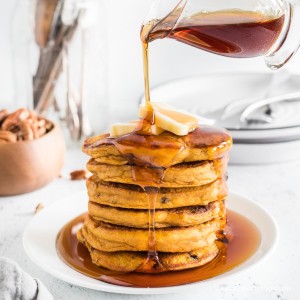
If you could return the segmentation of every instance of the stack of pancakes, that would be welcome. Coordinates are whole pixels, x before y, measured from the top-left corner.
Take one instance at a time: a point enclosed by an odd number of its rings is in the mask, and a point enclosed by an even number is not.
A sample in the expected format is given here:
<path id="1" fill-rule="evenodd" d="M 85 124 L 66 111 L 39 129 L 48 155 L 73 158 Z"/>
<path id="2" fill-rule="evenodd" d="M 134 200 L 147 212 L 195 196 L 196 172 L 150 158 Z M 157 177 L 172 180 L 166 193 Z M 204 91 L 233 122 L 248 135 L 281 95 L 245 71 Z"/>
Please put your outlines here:
<path id="1" fill-rule="evenodd" d="M 127 150 L 126 157 L 121 153 L 115 140 L 106 135 L 91 138 L 86 141 L 83 147 L 83 151 L 92 157 L 87 165 L 88 170 L 94 175 L 87 180 L 87 186 L 89 198 L 89 212 L 83 226 L 78 233 L 78 239 L 89 249 L 92 260 L 95 264 L 112 270 L 127 272 L 133 271 L 140 272 L 159 272 L 171 270 L 179 270 L 197 267 L 207 263 L 216 257 L 219 251 L 215 242 L 226 224 L 226 217 L 225 200 L 227 193 L 226 178 L 227 154 L 231 146 L 231 138 L 226 131 L 206 126 L 201 126 L 186 136 L 179 137 L 169 132 L 165 132 L 158 136 L 151 136 L 151 143 L 144 141 L 149 137 L 137 138 L 136 134 L 132 134 L 122 137 L 122 143 L 129 144 L 133 140 L 135 141 L 131 156 L 143 153 L 147 158 L 151 152 L 158 158 L 166 156 L 174 150 L 174 142 L 179 143 L 183 150 L 172 160 L 172 164 L 164 170 L 164 178 L 155 200 L 155 222 L 156 248 L 158 252 L 159 264 L 153 264 L 150 269 L 145 263 L 147 258 L 149 231 L 148 198 L 143 188 L 137 184 L 132 167 L 136 171 L 144 166 L 133 165 Z M 175 141 L 169 144 L 161 141 Z"/>

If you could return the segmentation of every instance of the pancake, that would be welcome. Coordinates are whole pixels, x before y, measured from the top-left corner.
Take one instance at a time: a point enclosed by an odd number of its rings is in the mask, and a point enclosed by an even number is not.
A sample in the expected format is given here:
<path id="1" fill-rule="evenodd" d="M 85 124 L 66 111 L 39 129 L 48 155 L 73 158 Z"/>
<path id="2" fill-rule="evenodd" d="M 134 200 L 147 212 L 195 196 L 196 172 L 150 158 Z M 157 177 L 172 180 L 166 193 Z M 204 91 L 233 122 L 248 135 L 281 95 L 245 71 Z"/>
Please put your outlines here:
<path id="1" fill-rule="evenodd" d="M 228 158 L 226 155 L 225 157 L 210 161 L 206 161 L 183 163 L 175 165 L 166 169 L 164 173 L 164 178 L 161 184 L 162 187 L 168 187 L 172 188 L 185 187 L 201 186 L 212 182 L 219 178 L 223 177 L 226 171 Z M 146 169 L 142 166 L 121 165 L 119 166 L 98 163 L 95 159 L 91 159 L 87 165 L 87 169 L 101 180 L 104 181 L 131 184 L 137 184 L 133 177 L 133 167 L 136 174 L 142 174 L 146 171 L 148 176 L 138 176 L 142 179 L 148 177 L 152 178 L 156 175 L 154 173 L 152 177 L 150 172 L 153 172 L 153 169 L 149 168 Z M 143 182 L 139 181 L 138 183 L 146 186 L 150 184 L 149 182 Z"/>
<path id="2" fill-rule="evenodd" d="M 101 204 L 106 205 L 123 208 L 144 209 L 148 210 L 148 199 L 146 194 L 143 189 L 139 187 L 140 186 L 100 181 L 94 174 L 86 181 L 90 201 Z M 197 187 L 183 188 L 178 188 L 174 189 L 170 188 L 160 188 L 156 198 L 155 207 L 158 209 L 163 209 L 187 206 L 202 206 L 216 200 L 223 200 L 227 194 L 227 184 L 225 178 L 220 178 L 209 184 Z"/>
<path id="3" fill-rule="evenodd" d="M 219 217 L 224 218 L 225 216 L 225 204 L 221 201 L 214 201 L 205 206 L 198 206 L 184 207 L 169 209 L 156 209 L 155 214 L 155 227 L 158 228 L 181 226 L 189 226 L 198 225 Z M 140 210 L 117 208 L 98 204 L 90 201 L 88 206 L 89 210 L 89 214 L 94 220 L 122 226 L 141 228 L 149 228 L 149 214 L 147 210 Z"/>
<path id="4" fill-rule="evenodd" d="M 88 216 L 85 220 L 82 231 L 83 236 L 92 247 L 101 251 L 113 252 L 116 251 L 148 251 L 148 229 L 140 229 L 114 225 L 102 222 L 97 222 Z M 160 228 L 155 231 L 156 241 L 156 249 L 160 252 L 188 252 L 212 244 L 216 239 L 216 235 L 220 230 L 224 228 L 226 221 L 219 219 L 215 219 L 200 225 L 187 227 L 178 227 Z"/>
<path id="5" fill-rule="evenodd" d="M 193 251 L 181 253 L 159 253 L 160 266 L 152 265 L 150 270 L 145 264 L 147 257 L 147 252 L 131 252 L 127 251 L 113 252 L 106 252 L 95 249 L 86 241 L 80 229 L 77 234 L 78 240 L 86 246 L 90 252 L 93 263 L 100 267 L 104 267 L 111 270 L 122 272 L 132 272 L 132 271 L 148 273 L 171 271 L 175 271 L 193 268 L 201 266 L 213 260 L 219 254 L 219 250 L 215 242 L 209 245 Z"/>
<path id="6" fill-rule="evenodd" d="M 129 151 L 131 157 L 137 154 L 146 154 L 150 153 L 151 158 L 167 157 L 172 151 L 177 152 L 181 148 L 180 152 L 170 164 L 173 165 L 184 162 L 190 162 L 206 160 L 213 160 L 224 156 L 230 149 L 232 144 L 232 140 L 229 134 L 226 130 L 206 125 L 202 125 L 187 135 L 181 137 L 175 135 L 170 132 L 165 132 L 157 136 L 146 136 L 135 134 L 125 135 L 117 139 L 109 138 L 109 134 L 102 135 L 90 138 L 85 141 L 83 147 L 83 152 L 96 159 L 99 163 L 115 165 L 125 165 L 129 163 L 128 158 L 121 155 L 118 149 L 118 145 L 131 145 L 132 151 Z"/>

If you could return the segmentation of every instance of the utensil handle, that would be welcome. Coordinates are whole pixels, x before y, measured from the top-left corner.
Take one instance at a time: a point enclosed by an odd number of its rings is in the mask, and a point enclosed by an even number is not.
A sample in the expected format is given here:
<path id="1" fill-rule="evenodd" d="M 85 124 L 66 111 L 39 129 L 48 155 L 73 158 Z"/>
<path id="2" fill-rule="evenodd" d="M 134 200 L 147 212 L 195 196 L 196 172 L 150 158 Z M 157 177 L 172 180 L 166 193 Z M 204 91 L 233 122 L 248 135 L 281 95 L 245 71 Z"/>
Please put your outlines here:
<path id="1" fill-rule="evenodd" d="M 273 97 L 267 98 L 256 102 L 246 107 L 242 112 L 240 116 L 240 123 L 244 123 L 248 120 L 248 116 L 255 111 L 260 108 L 264 106 L 280 102 L 287 101 L 299 101 L 300 99 L 300 92 L 293 92 L 295 93 L 291 93 Z"/>

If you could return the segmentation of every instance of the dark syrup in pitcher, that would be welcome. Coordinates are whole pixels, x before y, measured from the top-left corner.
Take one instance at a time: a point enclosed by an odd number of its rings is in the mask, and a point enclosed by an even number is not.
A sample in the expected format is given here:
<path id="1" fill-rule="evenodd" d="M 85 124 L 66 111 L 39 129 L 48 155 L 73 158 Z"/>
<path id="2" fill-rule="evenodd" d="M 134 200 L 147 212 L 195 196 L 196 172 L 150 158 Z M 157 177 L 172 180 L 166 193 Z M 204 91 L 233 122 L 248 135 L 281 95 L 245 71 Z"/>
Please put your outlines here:
<path id="1" fill-rule="evenodd" d="M 277 16 L 269 16 L 259 12 L 237 11 L 223 11 L 207 13 L 199 13 L 180 21 L 180 23 L 171 30 L 171 28 L 174 24 L 174 18 L 177 19 L 177 15 L 170 16 L 168 22 L 169 26 L 165 23 L 161 25 L 151 28 L 151 23 L 143 27 L 141 35 L 145 42 L 149 42 L 159 38 L 171 38 L 206 51 L 225 56 L 237 58 L 246 58 L 264 55 L 267 53 L 277 40 L 283 28 L 284 22 L 284 14 Z"/>

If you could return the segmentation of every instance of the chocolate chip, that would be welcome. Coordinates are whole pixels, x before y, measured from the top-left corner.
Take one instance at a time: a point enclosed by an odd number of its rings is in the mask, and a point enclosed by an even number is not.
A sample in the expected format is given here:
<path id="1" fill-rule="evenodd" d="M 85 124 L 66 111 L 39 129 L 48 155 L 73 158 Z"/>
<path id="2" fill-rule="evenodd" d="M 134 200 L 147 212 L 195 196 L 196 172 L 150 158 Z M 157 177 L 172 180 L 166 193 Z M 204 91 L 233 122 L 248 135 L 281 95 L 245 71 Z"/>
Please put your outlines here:
<path id="1" fill-rule="evenodd" d="M 189 255 L 192 259 L 197 260 L 198 258 L 199 257 L 195 254 L 189 254 Z"/>
<path id="2" fill-rule="evenodd" d="M 226 237 L 222 237 L 224 238 L 218 238 L 217 241 L 219 241 L 223 243 L 228 244 L 229 243 L 229 239 Z"/>
<path id="3" fill-rule="evenodd" d="M 161 199 L 161 203 L 164 204 L 170 201 L 169 200 L 167 197 L 162 197 Z"/>
<path id="4" fill-rule="evenodd" d="M 159 264 L 157 262 L 153 264 L 152 267 L 154 269 L 158 269 L 159 268 Z"/>

